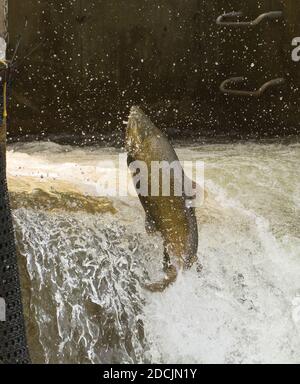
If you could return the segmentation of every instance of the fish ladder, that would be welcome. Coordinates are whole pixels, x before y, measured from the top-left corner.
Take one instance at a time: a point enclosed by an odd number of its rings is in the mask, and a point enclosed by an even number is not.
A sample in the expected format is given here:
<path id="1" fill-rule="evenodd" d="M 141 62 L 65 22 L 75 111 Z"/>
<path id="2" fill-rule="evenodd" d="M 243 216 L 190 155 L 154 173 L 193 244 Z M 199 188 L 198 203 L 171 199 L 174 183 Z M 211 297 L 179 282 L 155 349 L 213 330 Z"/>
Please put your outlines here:
<path id="1" fill-rule="evenodd" d="M 7 110 L 6 106 L 7 98 L 7 89 L 9 70 L 7 63 L 4 61 L 0 63 L 3 68 L 1 72 L 1 85 L 3 97 L 1 101 L 3 108 L 3 115 L 0 134 L 0 364 L 25 364 L 30 363 L 30 359 L 27 345 L 20 282 L 17 258 L 15 241 L 13 225 L 8 192 L 6 172 L 6 140 Z"/>

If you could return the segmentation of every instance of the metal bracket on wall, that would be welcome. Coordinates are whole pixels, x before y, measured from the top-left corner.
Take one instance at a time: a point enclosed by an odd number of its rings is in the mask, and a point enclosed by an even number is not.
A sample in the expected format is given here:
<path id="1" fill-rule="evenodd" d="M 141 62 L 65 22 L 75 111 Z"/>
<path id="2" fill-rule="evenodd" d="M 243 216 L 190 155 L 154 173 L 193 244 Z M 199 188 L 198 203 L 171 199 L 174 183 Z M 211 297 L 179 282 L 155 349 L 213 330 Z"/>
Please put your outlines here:
<path id="1" fill-rule="evenodd" d="M 258 16 L 255 20 L 249 21 L 226 21 L 226 19 L 231 18 L 239 18 L 243 16 L 243 12 L 236 12 L 226 13 L 218 17 L 216 23 L 219 25 L 224 26 L 245 27 L 252 27 L 257 25 L 263 21 L 264 20 L 269 19 L 278 19 L 282 17 L 284 12 L 280 11 L 272 11 L 270 12 L 264 13 Z"/>
<path id="2" fill-rule="evenodd" d="M 242 82 L 248 79 L 244 77 L 235 77 L 226 80 L 221 84 L 220 89 L 222 93 L 227 94 L 238 96 L 257 97 L 259 97 L 264 94 L 267 90 L 276 86 L 282 85 L 285 83 L 285 79 L 281 78 L 274 79 L 269 81 L 260 87 L 258 90 L 254 91 L 249 91 L 233 89 L 228 89 L 227 86 L 231 84 L 234 84 Z"/>

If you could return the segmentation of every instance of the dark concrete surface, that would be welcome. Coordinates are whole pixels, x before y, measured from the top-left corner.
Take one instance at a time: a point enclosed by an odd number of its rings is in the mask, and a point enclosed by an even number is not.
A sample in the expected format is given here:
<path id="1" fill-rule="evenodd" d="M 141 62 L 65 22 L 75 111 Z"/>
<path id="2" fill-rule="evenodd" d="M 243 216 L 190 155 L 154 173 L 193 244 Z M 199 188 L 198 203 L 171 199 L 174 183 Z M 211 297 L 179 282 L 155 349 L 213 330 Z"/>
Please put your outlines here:
<path id="1" fill-rule="evenodd" d="M 6 31 L 6 21 L 7 17 L 6 12 L 6 0 L 0 0 L 0 37 L 5 37 Z"/>
<path id="2" fill-rule="evenodd" d="M 10 138 L 54 138 L 59 141 L 75 141 L 83 144 L 94 142 L 122 144 L 124 122 L 131 106 L 137 104 L 143 106 L 157 124 L 168 132 L 171 137 L 197 141 L 201 138 L 256 138 L 299 133 L 299 107 L 300 64 L 291 61 L 291 39 L 300 34 L 299 18 L 300 14 L 300 3 L 296 0 L 264 0 L 258 1 L 236 0 L 75 0 L 9 0 L 9 22 L 10 46 L 12 51 L 20 33 L 22 38 L 19 60 L 42 41 L 42 45 L 20 65 L 14 81 L 11 105 Z M 287 85 L 267 92 L 261 99 L 227 96 L 220 93 L 219 88 L 222 81 L 233 76 L 248 76 L 248 81 L 241 86 L 247 89 L 258 89 L 264 82 L 277 77 L 284 77 Z M 261 13 L 273 10 L 282 10 L 284 14 L 283 20 L 266 22 L 254 28 L 232 28 L 216 26 L 216 19 L 220 14 L 235 10 L 244 10 L 245 19 L 253 19 Z M 27 28 L 23 29 L 26 17 L 28 21 Z"/>

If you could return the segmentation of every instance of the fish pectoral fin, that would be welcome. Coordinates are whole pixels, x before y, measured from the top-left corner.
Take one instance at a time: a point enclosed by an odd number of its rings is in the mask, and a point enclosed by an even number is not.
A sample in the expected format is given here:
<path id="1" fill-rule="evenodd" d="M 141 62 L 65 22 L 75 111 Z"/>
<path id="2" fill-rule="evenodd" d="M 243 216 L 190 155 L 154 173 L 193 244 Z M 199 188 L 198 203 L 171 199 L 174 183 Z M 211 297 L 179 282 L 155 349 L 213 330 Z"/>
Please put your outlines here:
<path id="1" fill-rule="evenodd" d="M 196 269 L 199 274 L 202 273 L 203 269 L 203 265 L 198 261 L 196 265 Z"/>
<path id="2" fill-rule="evenodd" d="M 151 235 L 152 234 L 156 234 L 154 233 L 158 232 L 156 225 L 154 221 L 151 217 L 151 216 L 146 213 L 145 226 L 146 232 Z"/>
<path id="3" fill-rule="evenodd" d="M 164 279 L 158 282 L 154 283 L 147 284 L 143 286 L 145 289 L 153 293 L 163 292 L 167 288 L 176 281 L 178 274 L 176 267 L 171 265 L 166 272 L 166 275 Z"/>
<path id="4" fill-rule="evenodd" d="M 208 193 L 206 189 L 199 185 L 196 181 L 188 179 L 190 180 L 190 184 L 192 187 L 192 191 L 189 192 L 193 192 L 195 193 L 191 193 L 187 194 L 190 196 L 186 196 L 187 200 L 194 201 L 197 197 L 196 190 L 198 194 L 199 192 L 203 193 L 203 197 L 205 201 L 208 197 Z M 184 191 L 185 193 L 187 192 L 185 191 Z"/>
<path id="5" fill-rule="evenodd" d="M 194 255 L 196 256 L 186 258 L 184 261 L 184 266 L 185 270 L 191 269 L 194 264 L 198 262 L 199 266 L 200 265 L 199 260 L 197 255 Z"/>

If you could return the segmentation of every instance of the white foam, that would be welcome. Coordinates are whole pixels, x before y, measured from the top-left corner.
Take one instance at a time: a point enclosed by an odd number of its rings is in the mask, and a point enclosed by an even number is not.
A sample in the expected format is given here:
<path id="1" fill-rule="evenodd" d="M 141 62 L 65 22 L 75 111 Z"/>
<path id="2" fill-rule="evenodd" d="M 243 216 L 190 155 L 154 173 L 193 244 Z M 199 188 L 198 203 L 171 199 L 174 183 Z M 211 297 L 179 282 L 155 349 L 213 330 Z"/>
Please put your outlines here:
<path id="1" fill-rule="evenodd" d="M 162 246 L 160 238 L 147 236 L 143 228 L 143 212 L 137 199 L 115 201 L 120 213 L 114 218 L 107 215 L 100 220 L 87 216 L 50 216 L 22 211 L 15 212 L 18 231 L 23 234 L 24 243 L 29 245 L 26 253 L 28 270 L 33 282 L 42 288 L 48 300 L 56 303 L 57 310 L 54 314 L 39 297 L 34 297 L 41 337 L 47 361 L 76 362 L 80 361 L 107 362 L 114 358 L 124 362 L 141 361 L 180 363 L 297 363 L 300 359 L 300 334 L 299 299 L 300 295 L 299 180 L 300 145 L 289 146 L 273 144 L 234 145 L 211 145 L 194 148 L 180 148 L 178 152 L 182 160 L 204 160 L 206 164 L 206 186 L 210 194 L 211 206 L 201 208 L 197 213 L 199 221 L 199 257 L 204 268 L 200 275 L 195 268 L 183 274 L 174 285 L 163 294 L 150 294 L 141 292 L 135 297 L 139 307 L 138 312 L 132 302 L 131 287 L 135 285 L 136 279 L 143 279 L 145 267 L 155 274 L 160 269 L 162 258 Z M 21 177 L 43 174 L 45 178 L 54 177 L 74 182 L 84 191 L 90 188 L 89 182 L 94 182 L 93 169 L 98 160 L 116 158 L 119 152 L 111 149 L 81 149 L 47 144 L 27 145 L 11 148 L 8 159 L 10 175 Z M 98 308 L 105 308 L 105 316 L 113 314 L 113 323 L 122 341 L 118 346 L 119 350 L 103 351 L 97 341 L 106 331 L 107 323 L 101 325 L 101 317 L 92 320 L 85 300 L 87 296 Z M 132 320 L 137 315 L 144 325 L 145 338 L 135 336 L 139 329 L 138 323 L 134 323 L 132 336 L 134 352 L 128 352 L 125 341 L 123 320 L 117 315 L 125 311 Z M 127 264 L 128 257 L 135 266 L 129 275 L 117 264 L 121 275 L 111 275 L 111 269 L 119 262 Z M 99 296 L 98 282 L 108 277 L 111 291 Z M 53 335 L 51 324 L 58 321 L 57 336 Z M 32 236 L 31 232 L 36 226 L 40 237 Z M 59 270 L 67 283 L 61 283 Z M 72 312 L 67 310 L 71 302 Z"/>

